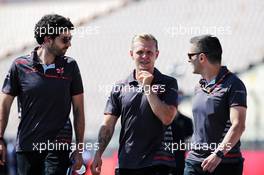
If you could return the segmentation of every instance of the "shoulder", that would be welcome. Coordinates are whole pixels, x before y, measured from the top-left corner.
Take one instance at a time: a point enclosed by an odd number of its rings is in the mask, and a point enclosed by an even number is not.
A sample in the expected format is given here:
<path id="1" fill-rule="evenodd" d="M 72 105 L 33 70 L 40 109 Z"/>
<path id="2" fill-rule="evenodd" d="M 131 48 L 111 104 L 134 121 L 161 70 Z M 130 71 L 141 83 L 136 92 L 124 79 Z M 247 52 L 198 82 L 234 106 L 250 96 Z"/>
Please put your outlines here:
<path id="1" fill-rule="evenodd" d="M 176 79 L 170 76 L 163 74 L 161 74 L 159 80 L 160 84 L 164 84 L 165 86 L 165 87 L 177 92 L 178 90 L 178 84 Z"/>
<path id="2" fill-rule="evenodd" d="M 165 74 L 162 74 L 161 72 L 160 76 L 163 81 L 170 83 L 177 83 L 177 80 L 173 77 L 169 76 Z"/>
<path id="3" fill-rule="evenodd" d="M 67 56 L 65 56 L 61 58 L 65 63 L 70 64 L 77 64 L 76 60 L 74 58 Z"/>
<path id="4" fill-rule="evenodd" d="M 130 83 L 125 79 L 121 79 L 123 80 L 119 80 L 115 82 L 112 88 L 112 91 L 118 93 L 120 93 L 123 88 Z"/>
<path id="5" fill-rule="evenodd" d="M 30 55 L 26 55 L 18 57 L 13 60 L 13 64 L 18 65 L 24 64 L 28 64 L 33 61 L 30 60 Z"/>
<path id="6" fill-rule="evenodd" d="M 80 72 L 78 64 L 76 60 L 71 57 L 65 56 L 62 57 L 60 57 L 58 62 L 57 60 L 57 64 L 61 66 L 59 67 L 63 67 L 66 71 Z"/>
<path id="7" fill-rule="evenodd" d="M 239 89 L 246 89 L 245 84 L 243 82 L 236 74 L 232 73 L 229 78 L 228 80 L 229 88 L 230 89 L 234 89 L 232 88 Z"/>

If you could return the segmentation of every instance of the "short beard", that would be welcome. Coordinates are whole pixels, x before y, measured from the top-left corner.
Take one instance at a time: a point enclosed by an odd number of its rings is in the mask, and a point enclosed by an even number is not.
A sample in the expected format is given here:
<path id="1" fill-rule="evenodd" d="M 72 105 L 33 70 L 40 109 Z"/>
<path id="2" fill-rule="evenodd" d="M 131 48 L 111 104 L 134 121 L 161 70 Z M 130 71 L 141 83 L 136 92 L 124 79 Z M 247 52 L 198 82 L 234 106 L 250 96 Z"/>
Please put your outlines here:
<path id="1" fill-rule="evenodd" d="M 62 52 L 62 48 L 61 50 L 53 46 L 49 48 L 48 47 L 49 52 L 53 54 L 55 57 L 64 56 L 66 52 Z"/>

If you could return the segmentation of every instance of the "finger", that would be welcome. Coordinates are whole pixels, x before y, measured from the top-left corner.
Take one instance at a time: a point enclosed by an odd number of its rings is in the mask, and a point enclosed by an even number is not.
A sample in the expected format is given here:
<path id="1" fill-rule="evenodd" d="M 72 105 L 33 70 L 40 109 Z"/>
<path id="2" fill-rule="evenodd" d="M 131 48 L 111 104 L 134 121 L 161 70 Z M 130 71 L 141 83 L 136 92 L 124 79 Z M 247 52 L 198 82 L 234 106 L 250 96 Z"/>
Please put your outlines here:
<path id="1" fill-rule="evenodd" d="M 74 170 L 78 170 L 81 169 L 82 165 L 81 161 L 79 164 L 76 164 L 76 169 Z"/>
<path id="2" fill-rule="evenodd" d="M 98 175 L 101 174 L 97 172 L 96 169 L 91 169 L 91 171 L 92 175 Z"/>
<path id="3" fill-rule="evenodd" d="M 216 168 L 218 164 L 215 164 L 211 166 L 210 171 L 211 172 L 215 171 Z"/>
<path id="4" fill-rule="evenodd" d="M 74 170 L 77 170 L 81 168 L 83 162 L 81 157 L 79 157 L 81 156 L 76 154 L 74 158 L 74 162 L 73 167 Z"/>
<path id="5" fill-rule="evenodd" d="M 212 167 L 208 168 L 208 170 L 211 174 L 215 169 L 215 167 Z"/>
<path id="6" fill-rule="evenodd" d="M 82 162 L 80 161 L 76 161 L 76 162 L 73 167 L 74 170 L 79 170 L 81 168 L 82 164 Z"/>
<path id="7" fill-rule="evenodd" d="M 206 159 L 202 162 L 201 167 L 205 167 L 203 166 L 207 163 L 207 159 Z"/>
<path id="8" fill-rule="evenodd" d="M 90 170 L 93 175 L 94 175 L 95 171 L 94 165 L 92 163 L 90 166 Z"/>
<path id="9" fill-rule="evenodd" d="M 0 164 L 3 165 L 5 164 L 6 160 L 6 153 L 5 149 L 3 149 L 1 155 L 1 159 Z"/>
<path id="10" fill-rule="evenodd" d="M 99 175 L 101 172 L 101 167 L 97 167 L 96 170 L 96 171 Z"/>
<path id="11" fill-rule="evenodd" d="M 211 164 L 207 163 L 203 166 L 203 171 L 208 171 L 210 166 L 210 165 Z"/>
<path id="12" fill-rule="evenodd" d="M 0 165 L 4 165 L 5 163 L 5 161 L 1 159 L 0 161 Z M 2 156 L 1 157 L 2 159 Z"/>
<path id="13" fill-rule="evenodd" d="M 150 73 L 148 71 L 142 70 L 139 72 L 139 75 L 144 75 L 142 76 L 150 75 Z"/>
<path id="14" fill-rule="evenodd" d="M 91 169 L 92 173 L 97 174 L 101 172 L 100 164 L 98 163 L 93 162 L 91 166 Z"/>
<path id="15" fill-rule="evenodd" d="M 141 71 L 139 71 L 138 76 L 142 76 L 143 72 Z"/>
<path id="16" fill-rule="evenodd" d="M 141 72 L 137 75 L 142 76 L 144 77 L 150 75 L 146 72 Z"/>

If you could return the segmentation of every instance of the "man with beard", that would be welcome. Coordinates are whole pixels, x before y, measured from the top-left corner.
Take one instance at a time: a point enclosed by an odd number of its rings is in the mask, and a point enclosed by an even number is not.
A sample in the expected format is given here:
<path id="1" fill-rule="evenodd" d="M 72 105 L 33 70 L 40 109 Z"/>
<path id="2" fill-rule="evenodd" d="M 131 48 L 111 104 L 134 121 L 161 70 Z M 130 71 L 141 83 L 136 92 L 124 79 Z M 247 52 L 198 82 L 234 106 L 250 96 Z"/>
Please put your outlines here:
<path id="1" fill-rule="evenodd" d="M 76 135 L 76 144 L 82 143 L 84 135 L 84 120 L 83 89 L 82 80 L 78 66 L 75 60 L 64 55 L 71 44 L 71 31 L 74 27 L 70 20 L 62 16 L 55 14 L 50 14 L 42 17 L 35 27 L 35 37 L 39 45 L 33 50 L 31 54 L 15 59 L 4 81 L 1 97 L 0 108 L 0 165 L 6 163 L 6 155 L 7 151 L 4 142 L 4 134 L 8 121 L 10 108 L 15 97 L 17 96 L 19 105 L 21 109 L 21 119 L 18 130 L 16 148 L 17 166 L 19 175 L 26 175 L 37 174 L 48 175 L 52 174 L 61 175 L 65 175 L 70 162 L 69 158 L 70 146 L 72 138 L 72 126 L 69 117 L 71 108 L 71 104 L 73 105 L 74 127 Z M 81 149 L 77 149 L 73 154 L 74 164 L 73 169 L 80 169 L 82 162 Z"/>
<path id="2" fill-rule="evenodd" d="M 96 153 L 91 168 L 93 175 L 100 174 L 101 171 L 102 161 L 101 157 L 104 151 L 112 137 L 117 120 L 121 115 L 121 129 L 119 143 L 118 166 L 116 170 L 116 175 L 154 175 L 156 171 L 157 167 L 153 165 L 155 152 L 159 149 L 165 128 L 165 125 L 169 125 L 173 120 L 176 115 L 177 109 L 177 81 L 173 78 L 163 74 L 157 69 L 154 66 L 159 53 L 158 48 L 158 43 L 155 37 L 150 34 L 140 34 L 135 36 L 132 40 L 130 55 L 135 64 L 135 68 L 127 78 L 117 83 L 114 87 L 108 99 L 104 113 L 104 121 L 99 132 L 99 149 Z"/>

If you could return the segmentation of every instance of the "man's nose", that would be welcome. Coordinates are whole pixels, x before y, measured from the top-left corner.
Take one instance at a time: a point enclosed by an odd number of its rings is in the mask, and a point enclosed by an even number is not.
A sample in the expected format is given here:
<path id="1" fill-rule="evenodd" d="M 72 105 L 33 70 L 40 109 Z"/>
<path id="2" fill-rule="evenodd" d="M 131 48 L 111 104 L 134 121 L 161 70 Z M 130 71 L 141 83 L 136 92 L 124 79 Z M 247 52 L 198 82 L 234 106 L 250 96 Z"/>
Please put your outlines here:
<path id="1" fill-rule="evenodd" d="M 148 58 L 148 54 L 147 53 L 143 53 L 142 56 L 142 58 Z"/>
<path id="2" fill-rule="evenodd" d="M 67 43 L 68 47 L 71 47 L 71 41 L 70 41 Z"/>

